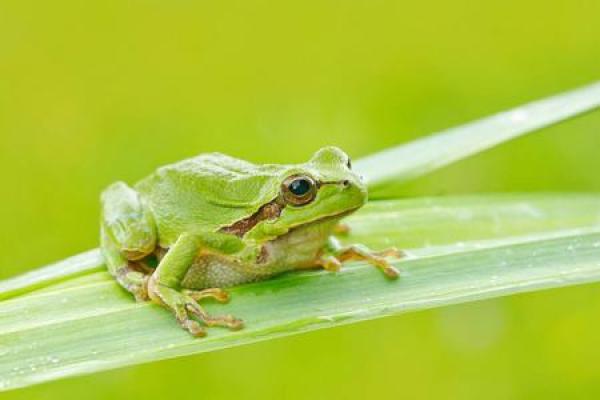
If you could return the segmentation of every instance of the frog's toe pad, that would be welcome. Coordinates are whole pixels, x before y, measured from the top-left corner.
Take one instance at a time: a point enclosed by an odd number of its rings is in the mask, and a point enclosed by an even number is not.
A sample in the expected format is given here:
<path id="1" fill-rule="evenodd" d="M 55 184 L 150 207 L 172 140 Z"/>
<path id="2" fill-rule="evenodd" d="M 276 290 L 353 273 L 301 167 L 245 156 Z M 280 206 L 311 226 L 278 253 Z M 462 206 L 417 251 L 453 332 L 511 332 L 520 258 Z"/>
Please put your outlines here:
<path id="1" fill-rule="evenodd" d="M 191 334 L 196 337 L 202 337 L 206 336 L 206 331 L 201 326 L 198 322 L 192 319 L 187 318 L 179 322 L 183 328 L 187 330 Z"/>
<path id="2" fill-rule="evenodd" d="M 375 255 L 382 257 L 391 257 L 399 259 L 406 257 L 406 253 L 394 247 L 392 247 L 381 251 L 372 253 Z"/>
<path id="3" fill-rule="evenodd" d="M 397 279 L 400 275 L 398 269 L 391 265 L 387 264 L 382 269 L 383 272 L 386 277 L 390 279 Z"/>

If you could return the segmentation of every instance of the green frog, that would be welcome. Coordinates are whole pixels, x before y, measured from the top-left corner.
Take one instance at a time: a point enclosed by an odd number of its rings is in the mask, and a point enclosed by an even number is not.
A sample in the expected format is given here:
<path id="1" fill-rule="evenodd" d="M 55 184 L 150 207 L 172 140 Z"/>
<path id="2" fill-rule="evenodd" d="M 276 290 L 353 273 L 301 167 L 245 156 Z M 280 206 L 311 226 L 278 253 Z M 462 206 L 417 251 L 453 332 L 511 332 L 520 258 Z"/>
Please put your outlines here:
<path id="1" fill-rule="evenodd" d="M 398 272 L 385 257 L 401 257 L 396 248 L 375 252 L 361 245 L 342 246 L 333 234 L 345 230 L 340 220 L 364 205 L 367 200 L 367 189 L 360 176 L 352 170 L 350 158 L 337 147 L 326 147 L 317 151 L 308 162 L 294 165 L 254 164 L 219 153 L 205 154 L 162 167 L 132 187 L 122 182 L 113 183 L 102 194 L 101 247 L 109 271 L 122 287 L 133 294 L 138 301 L 153 301 L 172 311 L 181 326 L 195 336 L 204 336 L 207 328 L 215 325 L 239 330 L 243 325 L 243 321 L 230 315 L 210 316 L 200 304 L 200 299 L 211 298 L 224 303 L 230 298 L 224 288 L 269 278 L 286 271 L 318 268 L 338 272 L 343 262 L 350 260 L 365 260 L 381 270 L 390 279 L 398 277 Z"/>

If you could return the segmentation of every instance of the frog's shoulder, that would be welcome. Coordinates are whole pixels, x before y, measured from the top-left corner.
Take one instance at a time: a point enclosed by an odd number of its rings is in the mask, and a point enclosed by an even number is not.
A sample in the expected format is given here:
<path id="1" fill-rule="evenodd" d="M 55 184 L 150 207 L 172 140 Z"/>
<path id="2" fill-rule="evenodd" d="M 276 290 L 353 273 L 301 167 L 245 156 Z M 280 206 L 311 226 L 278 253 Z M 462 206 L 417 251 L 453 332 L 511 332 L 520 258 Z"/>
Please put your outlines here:
<path id="1" fill-rule="evenodd" d="M 264 202 L 265 200 L 275 196 L 278 189 L 271 182 L 275 181 L 281 173 L 283 166 L 273 165 L 258 165 L 220 153 L 206 153 L 159 168 L 151 175 L 136 184 L 136 189 L 146 193 L 158 190 L 174 190 L 178 192 L 185 192 L 194 197 L 200 197 L 212 204 L 231 207 L 243 207 Z"/>

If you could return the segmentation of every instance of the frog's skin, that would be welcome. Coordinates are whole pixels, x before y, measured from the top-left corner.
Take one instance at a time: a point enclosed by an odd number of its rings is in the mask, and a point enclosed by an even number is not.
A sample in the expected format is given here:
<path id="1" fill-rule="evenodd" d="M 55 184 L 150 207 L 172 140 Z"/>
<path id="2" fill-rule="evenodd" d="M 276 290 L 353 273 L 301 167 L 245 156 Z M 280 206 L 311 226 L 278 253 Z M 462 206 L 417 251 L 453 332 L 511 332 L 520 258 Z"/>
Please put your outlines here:
<path id="1" fill-rule="evenodd" d="M 364 205 L 367 200 L 366 186 L 352 169 L 348 156 L 338 148 L 327 147 L 318 151 L 307 163 L 294 165 L 256 165 L 217 153 L 205 154 L 160 168 L 131 188 L 121 181 L 111 185 L 102 193 L 101 246 L 109 270 L 119 283 L 140 301 L 151 300 L 172 310 L 180 324 L 197 337 L 205 334 L 203 326 L 224 326 L 234 329 L 240 328 L 243 322 L 231 316 L 211 317 L 197 304 L 200 299 L 210 297 L 223 302 L 227 301 L 229 295 L 221 288 L 271 277 L 285 271 L 318 267 L 338 271 L 342 262 L 352 259 L 367 260 L 393 279 L 399 274 L 386 260 L 384 256 L 400 256 L 394 249 L 376 253 L 360 245 L 343 247 L 331 236 L 339 227 L 339 220 Z"/>

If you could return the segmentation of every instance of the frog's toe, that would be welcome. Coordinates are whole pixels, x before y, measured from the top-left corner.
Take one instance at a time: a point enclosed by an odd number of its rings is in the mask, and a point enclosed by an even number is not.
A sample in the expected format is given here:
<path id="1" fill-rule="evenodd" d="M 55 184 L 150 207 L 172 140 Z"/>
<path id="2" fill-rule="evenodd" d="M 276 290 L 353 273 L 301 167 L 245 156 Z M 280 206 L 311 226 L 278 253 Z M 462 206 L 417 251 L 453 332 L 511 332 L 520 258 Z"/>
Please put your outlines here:
<path id="1" fill-rule="evenodd" d="M 202 327 L 199 322 L 191 318 L 184 303 L 179 303 L 174 306 L 174 310 L 178 323 L 186 330 L 196 337 L 202 337 L 206 335 L 206 331 Z"/>
<path id="2" fill-rule="evenodd" d="M 335 256 L 325 256 L 320 258 L 319 258 L 316 263 L 317 265 L 322 267 L 324 269 L 331 272 L 338 272 L 341 270 L 342 264 Z"/>
<path id="3" fill-rule="evenodd" d="M 217 326 L 224 327 L 228 328 L 232 330 L 238 330 L 243 328 L 243 321 L 234 317 L 230 315 L 216 316 L 215 317 L 211 316 L 198 304 L 195 301 L 190 303 L 186 304 L 186 310 L 190 313 L 196 318 L 205 324 L 209 327 Z"/>
<path id="4" fill-rule="evenodd" d="M 368 260 L 374 265 L 381 270 L 386 277 L 391 279 L 395 279 L 399 277 L 399 271 L 392 265 L 386 261 L 383 257 L 377 256 L 373 256 Z"/>
<path id="5" fill-rule="evenodd" d="M 394 247 L 389 248 L 378 252 L 373 252 L 374 255 L 381 257 L 391 257 L 399 259 L 405 258 L 406 257 L 406 253 L 405 252 Z"/>
<path id="6" fill-rule="evenodd" d="M 387 277 L 391 279 L 395 279 L 399 277 L 399 271 L 384 258 L 389 257 L 399 259 L 406 258 L 406 253 L 393 247 L 392 248 L 386 249 L 382 251 L 372 253 L 373 257 L 373 263 L 378 266 L 381 270 Z"/>
<path id="7" fill-rule="evenodd" d="M 144 302 L 149 300 L 148 290 L 147 289 L 149 276 L 133 269 L 129 266 L 117 270 L 116 275 L 117 280 L 121 286 L 134 295 L 137 302 Z"/>
<path id="8" fill-rule="evenodd" d="M 185 319 L 181 325 L 185 329 L 192 335 L 195 337 L 202 337 L 206 336 L 206 332 L 197 321 L 190 319 Z"/>
<path id="9" fill-rule="evenodd" d="M 218 288 L 211 288 L 207 289 L 201 290 L 196 290 L 186 289 L 181 292 L 190 297 L 196 301 L 199 301 L 206 298 L 211 298 L 221 303 L 227 303 L 230 299 L 228 292 L 222 289 Z"/>

